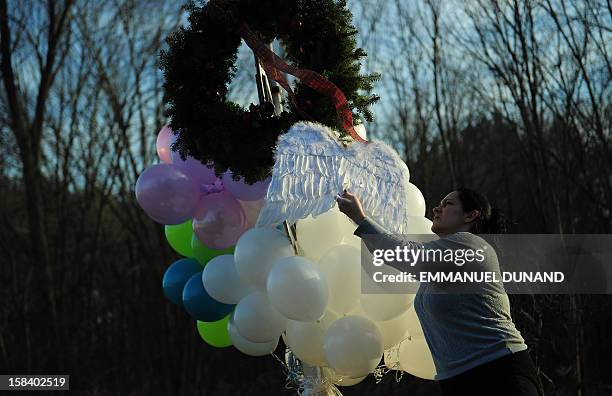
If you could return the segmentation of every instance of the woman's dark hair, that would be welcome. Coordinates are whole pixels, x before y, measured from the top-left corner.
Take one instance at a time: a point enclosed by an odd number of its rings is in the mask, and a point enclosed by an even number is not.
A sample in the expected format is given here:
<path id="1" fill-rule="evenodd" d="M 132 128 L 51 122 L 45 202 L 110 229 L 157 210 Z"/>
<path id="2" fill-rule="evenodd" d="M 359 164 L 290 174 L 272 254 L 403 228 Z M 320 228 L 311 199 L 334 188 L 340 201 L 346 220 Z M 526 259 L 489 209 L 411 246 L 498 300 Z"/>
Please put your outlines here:
<path id="1" fill-rule="evenodd" d="M 458 197 L 464 212 L 469 212 L 475 210 L 480 211 L 480 216 L 475 220 L 471 231 L 476 234 L 500 234 L 508 232 L 508 224 L 502 212 L 498 209 L 492 207 L 487 197 L 480 193 L 467 188 L 457 188 Z"/>

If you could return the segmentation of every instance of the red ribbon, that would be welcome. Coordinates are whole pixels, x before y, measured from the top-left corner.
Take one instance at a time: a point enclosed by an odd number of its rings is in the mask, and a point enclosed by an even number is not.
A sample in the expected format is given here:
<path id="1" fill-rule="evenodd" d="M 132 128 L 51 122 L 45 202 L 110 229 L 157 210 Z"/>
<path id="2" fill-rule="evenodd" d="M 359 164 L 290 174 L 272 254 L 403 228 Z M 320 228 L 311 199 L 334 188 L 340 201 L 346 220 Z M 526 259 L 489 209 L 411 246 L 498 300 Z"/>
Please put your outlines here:
<path id="1" fill-rule="evenodd" d="M 260 60 L 267 76 L 275 81 L 287 91 L 292 101 L 294 102 L 294 94 L 289 84 L 285 78 L 282 72 L 290 74 L 298 78 L 309 87 L 330 98 L 335 108 L 342 126 L 345 131 L 355 140 L 366 143 L 367 141 L 360 137 L 354 129 L 353 124 L 352 115 L 345 96 L 341 90 L 329 80 L 317 73 L 311 70 L 298 68 L 288 64 L 262 43 L 250 29 L 247 24 L 243 23 L 240 29 L 241 36 L 254 53 L 256 57 Z"/>

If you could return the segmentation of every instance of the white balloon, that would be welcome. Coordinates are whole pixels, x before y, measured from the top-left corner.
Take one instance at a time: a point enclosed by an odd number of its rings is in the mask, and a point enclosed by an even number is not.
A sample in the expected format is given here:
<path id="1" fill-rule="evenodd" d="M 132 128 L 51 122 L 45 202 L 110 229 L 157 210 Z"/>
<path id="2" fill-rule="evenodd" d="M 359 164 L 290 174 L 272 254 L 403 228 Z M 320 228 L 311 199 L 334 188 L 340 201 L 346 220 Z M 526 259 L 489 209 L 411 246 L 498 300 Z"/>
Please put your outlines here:
<path id="1" fill-rule="evenodd" d="M 412 338 L 424 339 L 424 333 L 413 305 L 407 312 L 407 319 L 406 323 L 408 332 Z"/>
<path id="2" fill-rule="evenodd" d="M 356 247 L 356 248 L 361 249 L 362 245 L 362 239 L 354 234 L 355 230 L 359 227 L 347 216 L 342 214 L 341 226 L 342 230 L 342 235 L 343 237 L 341 243 L 344 244 Z M 331 210 L 335 210 L 339 212 L 339 208 L 336 206 Z"/>
<path id="3" fill-rule="evenodd" d="M 289 319 L 304 321 L 312 321 L 320 319 L 324 313 L 328 302 L 328 286 L 323 274 L 315 264 L 305 258 L 298 256 L 292 256 L 278 259 L 271 270 L 267 280 L 267 287 L 268 297 L 273 307 Z"/>
<path id="4" fill-rule="evenodd" d="M 434 233 L 431 231 L 432 223 L 428 218 L 420 216 L 409 216 L 407 223 L 407 228 L 404 234 L 425 235 L 430 235 Z"/>
<path id="5" fill-rule="evenodd" d="M 364 376 L 373 371 L 377 366 L 383 354 L 382 336 L 377 326 L 371 321 L 365 318 L 358 316 L 347 316 L 334 321 L 326 332 L 324 348 L 326 360 L 331 368 L 340 375 L 354 377 Z"/>
<path id="6" fill-rule="evenodd" d="M 407 339 L 401 342 L 398 349 L 393 349 L 385 352 L 385 365 L 391 369 L 402 370 L 410 374 L 420 378 L 431 380 L 435 378 L 436 372 L 435 365 L 428 346 L 425 339 Z"/>
<path id="7" fill-rule="evenodd" d="M 240 335 L 236 328 L 236 327 L 232 317 L 228 322 L 228 334 L 235 348 L 244 353 L 251 356 L 263 356 L 272 353 L 278 345 L 279 337 L 277 337 L 272 341 L 261 343 L 256 343 L 249 341 Z"/>
<path id="8" fill-rule="evenodd" d="M 426 210 L 426 205 L 424 197 L 420 190 L 412 183 L 408 183 L 406 202 L 408 214 L 412 216 L 418 216 L 422 217 L 425 216 Z"/>
<path id="9" fill-rule="evenodd" d="M 330 211 L 336 212 L 336 214 L 340 219 L 340 225 L 342 237 L 342 243 L 348 243 L 344 241 L 346 241 L 356 237 L 359 241 L 361 239 L 355 236 L 354 233 L 358 226 L 347 216 L 341 212 L 340 212 L 338 207 L 334 206 Z"/>
<path id="10" fill-rule="evenodd" d="M 336 206 L 328 211 L 315 217 L 310 216 L 305 219 L 300 219 L 297 223 L 297 239 L 300 246 L 304 252 L 304 255 L 316 263 L 324 253 L 331 248 L 341 243 L 343 236 L 343 226 L 346 222 L 346 216 L 339 211 Z"/>
<path id="11" fill-rule="evenodd" d="M 346 236 L 346 234 L 342 240 L 342 244 L 349 245 L 357 248 L 360 249 L 362 248 L 362 240 L 361 238 L 351 234 L 352 235 Z"/>
<path id="12" fill-rule="evenodd" d="M 354 308 L 348 313 L 343 315 L 344 316 L 358 316 L 371 320 L 367 315 L 363 309 L 361 305 L 362 304 L 356 304 L 358 305 Z"/>
<path id="13" fill-rule="evenodd" d="M 245 296 L 253 291 L 239 276 L 236 270 L 233 255 L 220 255 L 211 259 L 204 268 L 202 275 L 202 279 L 204 287 L 209 295 L 216 300 L 228 304 L 236 304 Z"/>
<path id="14" fill-rule="evenodd" d="M 354 378 L 353 378 L 345 376 L 338 376 L 333 383 L 339 386 L 352 386 L 357 384 L 363 381 L 367 376 L 367 375 Z"/>
<path id="15" fill-rule="evenodd" d="M 288 345 L 286 333 L 286 331 L 285 331 L 281 333 L 281 337 L 285 345 Z"/>
<path id="16" fill-rule="evenodd" d="M 395 318 L 385 321 L 375 321 L 376 324 L 381 332 L 383 341 L 383 348 L 386 350 L 396 345 L 401 341 L 409 336 L 408 327 L 408 323 L 411 319 L 410 313 L 410 309 L 404 313 Z"/>
<path id="17" fill-rule="evenodd" d="M 263 291 L 266 290 L 266 283 L 269 272 L 273 264 L 280 258 L 286 257 L 294 255 L 294 251 L 287 236 L 279 231 L 269 228 L 254 228 L 245 232 L 238 241 L 235 248 L 234 257 L 237 273 L 246 282 L 254 286 Z"/>
<path id="18" fill-rule="evenodd" d="M 371 294 L 362 294 L 360 300 L 361 306 L 368 317 L 373 320 L 378 321 L 386 321 L 397 317 L 406 312 L 412 305 L 415 294 L 399 293 L 385 293 L 384 289 L 380 289 L 379 293 Z"/>
<path id="19" fill-rule="evenodd" d="M 312 322 L 306 322 L 289 320 L 287 324 L 286 335 L 285 340 L 287 345 L 300 360 L 314 366 L 325 366 L 326 364 L 324 349 L 325 334 L 330 325 L 340 317 L 335 313 L 327 310 L 324 315 L 320 320 Z"/>
<path id="20" fill-rule="evenodd" d="M 279 337 L 281 333 L 285 330 L 287 319 L 276 310 L 269 302 L 267 297 L 263 292 L 255 291 L 242 299 L 237 305 L 234 312 L 234 323 L 240 334 L 249 341 L 257 343 L 267 342 Z"/>
<path id="21" fill-rule="evenodd" d="M 327 281 L 330 296 L 328 305 L 330 309 L 340 314 L 345 314 L 349 312 L 358 305 L 361 292 L 361 252 L 358 248 L 347 245 L 337 245 L 325 253 L 321 258 L 318 263 Z"/>

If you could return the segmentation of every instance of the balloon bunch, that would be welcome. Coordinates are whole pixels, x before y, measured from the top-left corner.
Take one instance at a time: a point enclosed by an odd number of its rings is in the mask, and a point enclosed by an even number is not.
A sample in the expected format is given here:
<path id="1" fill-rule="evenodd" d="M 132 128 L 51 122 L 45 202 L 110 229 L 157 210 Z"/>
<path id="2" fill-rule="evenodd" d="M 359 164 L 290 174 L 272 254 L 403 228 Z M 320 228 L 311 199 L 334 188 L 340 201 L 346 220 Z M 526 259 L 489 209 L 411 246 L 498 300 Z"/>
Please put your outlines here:
<path id="1" fill-rule="evenodd" d="M 299 250 L 297 255 L 285 234 L 274 228 L 253 228 L 242 235 L 236 246 L 234 254 L 214 258 L 204 269 L 203 284 L 206 291 L 217 300 L 232 303 L 240 298 L 228 321 L 229 337 L 235 347 L 244 353 L 253 356 L 267 355 L 275 350 L 281 337 L 296 357 L 308 365 L 327 368 L 330 376 L 336 384 L 343 386 L 356 384 L 375 371 L 383 356 L 389 368 L 405 371 L 422 378 L 433 379 L 435 372 L 434 364 L 412 305 L 414 295 L 402 294 L 362 294 L 361 282 L 363 278 L 361 262 L 360 240 L 353 235 L 355 226 L 335 208 L 318 216 L 298 221 L 296 227 Z M 429 233 L 429 227 L 418 228 L 415 224 L 414 232 Z"/>
<path id="2" fill-rule="evenodd" d="M 346 386 L 358 383 L 370 373 L 374 373 L 383 357 L 387 367 L 432 380 L 435 368 L 412 304 L 414 294 L 362 294 L 361 240 L 353 235 L 356 226 L 335 207 L 321 215 L 300 220 L 296 224 L 297 243 L 293 245 L 282 226 L 253 228 L 268 184 L 249 186 L 226 175 L 219 179 L 210 168 L 191 158 L 183 160 L 171 150 L 172 132 L 166 127 L 159 132 L 157 147 L 161 163 L 150 167 L 139 177 L 136 188 L 138 202 L 150 217 L 165 225 L 167 240 L 176 251 L 187 257 L 172 264 L 164 274 L 163 287 L 165 295 L 196 319 L 199 334 L 210 346 L 221 347 L 232 345 L 247 355 L 264 357 L 275 350 L 281 337 L 298 359 L 311 366 L 326 367 L 336 384 Z M 410 234 L 430 234 L 431 222 L 425 218 L 425 202 L 419 189 L 412 184 L 406 201 L 411 205 Z"/>
<path id="3" fill-rule="evenodd" d="M 136 197 L 139 204 L 150 217 L 159 223 L 167 225 L 179 225 L 191 220 L 194 233 L 201 242 L 212 249 L 224 249 L 234 245 L 238 239 L 256 219 L 257 213 L 263 203 L 262 199 L 269 183 L 270 179 L 250 185 L 241 180 L 233 180 L 232 172 L 228 171 L 220 178 L 216 176 L 213 164 L 206 166 L 192 157 L 182 159 L 178 153 L 171 150 L 171 145 L 176 137 L 167 125 L 158 133 L 157 144 L 157 152 L 162 162 L 146 169 L 139 177 L 136 184 Z"/>
<path id="4" fill-rule="evenodd" d="M 180 254 L 186 257 L 173 263 L 166 271 L 163 280 L 164 294 L 174 303 L 182 307 L 197 320 L 198 331 L 205 341 L 214 346 L 221 347 L 232 345 L 227 333 L 228 313 L 232 311 L 237 300 L 232 303 L 213 298 L 204 288 L 202 282 L 203 267 L 217 256 L 232 254 L 238 238 L 255 224 L 268 184 L 269 180 L 249 185 L 240 180 L 235 181 L 230 171 L 217 178 L 212 164 L 205 165 L 191 157 L 183 159 L 171 147 L 176 138 L 169 126 L 164 126 L 158 134 L 156 146 L 161 163 L 150 166 L 139 177 L 136 184 L 136 198 L 143 210 L 155 221 L 165 225 L 165 235 L 171 247 Z"/>
<path id="5" fill-rule="evenodd" d="M 358 383 L 370 373 L 374 373 L 383 355 L 385 364 L 390 369 L 401 370 L 426 379 L 434 379 L 435 367 L 412 304 L 415 295 L 408 294 L 373 293 L 363 293 L 362 282 L 371 280 L 362 267 L 361 239 L 353 235 L 356 226 L 335 207 L 316 217 L 309 217 L 297 222 L 297 236 L 302 255 L 318 268 L 328 287 L 328 302 L 323 315 L 319 320 L 308 322 L 288 319 L 284 342 L 300 360 L 314 366 L 326 366 L 332 369 L 335 384 L 347 386 Z M 419 200 L 420 191 L 415 187 L 406 202 L 418 202 L 411 210 L 413 217 L 409 228 L 416 234 L 430 234 L 431 222 L 424 217 L 425 210 L 424 199 Z M 269 277 L 273 277 L 278 267 L 274 266 Z M 288 285 L 287 289 L 297 287 Z M 372 283 L 367 290 L 372 290 Z"/>

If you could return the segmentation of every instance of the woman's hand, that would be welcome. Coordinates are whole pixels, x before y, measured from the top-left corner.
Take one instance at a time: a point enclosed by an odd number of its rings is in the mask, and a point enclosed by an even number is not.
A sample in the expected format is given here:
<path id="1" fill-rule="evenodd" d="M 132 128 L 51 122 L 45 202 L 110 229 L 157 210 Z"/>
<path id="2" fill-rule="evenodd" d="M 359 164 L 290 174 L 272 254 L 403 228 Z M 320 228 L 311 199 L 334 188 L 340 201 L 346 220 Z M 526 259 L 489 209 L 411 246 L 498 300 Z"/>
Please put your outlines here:
<path id="1" fill-rule="evenodd" d="M 363 210 L 360 200 L 354 195 L 350 193 L 345 189 L 342 195 L 338 194 L 337 199 L 338 206 L 340 211 L 346 215 L 353 221 L 358 225 L 366 218 L 365 212 Z"/>

